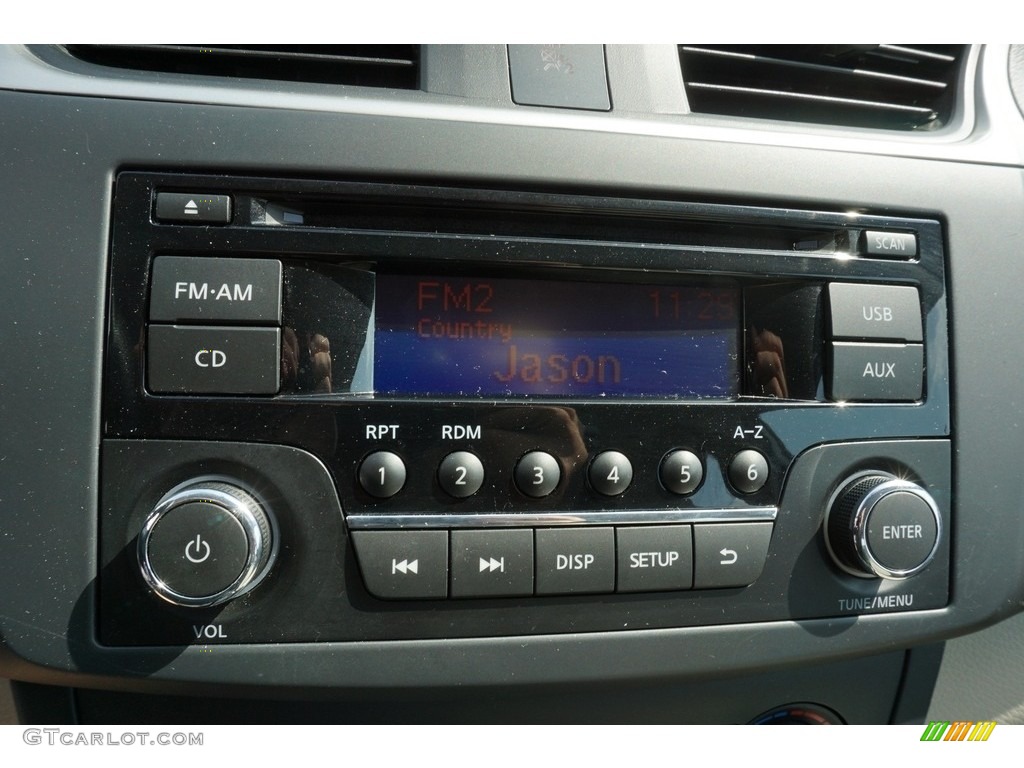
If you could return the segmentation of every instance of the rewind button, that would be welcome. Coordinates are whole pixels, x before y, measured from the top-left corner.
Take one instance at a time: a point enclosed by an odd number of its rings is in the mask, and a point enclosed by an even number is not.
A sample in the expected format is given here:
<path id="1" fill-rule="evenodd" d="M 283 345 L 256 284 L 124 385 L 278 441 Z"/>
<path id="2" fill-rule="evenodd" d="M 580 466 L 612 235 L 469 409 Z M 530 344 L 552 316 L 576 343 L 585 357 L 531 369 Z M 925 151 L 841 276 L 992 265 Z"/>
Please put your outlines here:
<path id="1" fill-rule="evenodd" d="M 446 597 L 448 576 L 447 567 L 448 553 L 447 542 L 448 536 L 446 531 L 353 531 L 352 539 L 360 569 L 368 591 L 376 597 L 384 599 L 425 599 Z"/>
<path id="2" fill-rule="evenodd" d="M 533 595 L 533 535 L 531 530 L 457 530 L 451 532 L 451 597 L 501 597 Z"/>

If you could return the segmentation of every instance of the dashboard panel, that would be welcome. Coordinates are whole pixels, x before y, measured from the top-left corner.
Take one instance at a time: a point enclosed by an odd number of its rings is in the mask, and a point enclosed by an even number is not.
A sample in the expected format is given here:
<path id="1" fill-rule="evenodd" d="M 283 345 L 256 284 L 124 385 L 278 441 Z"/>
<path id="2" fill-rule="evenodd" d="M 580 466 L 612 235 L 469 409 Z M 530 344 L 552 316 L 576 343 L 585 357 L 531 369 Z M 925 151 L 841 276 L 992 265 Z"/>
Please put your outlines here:
<path id="1" fill-rule="evenodd" d="M 237 718 L 369 721 L 621 721 L 746 722 L 786 717 L 795 701 L 843 722 L 915 722 L 925 717 L 946 641 L 1019 611 L 1024 528 L 1018 520 L 1015 360 L 1020 357 L 1016 293 L 1024 187 L 1019 48 L 965 46 L 950 115 L 926 132 L 821 125 L 691 112 L 675 46 L 607 46 L 521 51 L 518 46 L 421 46 L 417 89 L 296 84 L 108 67 L 44 45 L 0 50 L 0 127 L 6 236 L 4 458 L 0 465 L 0 670 L 16 681 L 23 719 L 174 721 L 175 705 L 196 713 L 200 695 L 234 696 Z M 543 79 L 570 66 L 605 72 L 607 108 L 589 84 L 551 90 Z"/>

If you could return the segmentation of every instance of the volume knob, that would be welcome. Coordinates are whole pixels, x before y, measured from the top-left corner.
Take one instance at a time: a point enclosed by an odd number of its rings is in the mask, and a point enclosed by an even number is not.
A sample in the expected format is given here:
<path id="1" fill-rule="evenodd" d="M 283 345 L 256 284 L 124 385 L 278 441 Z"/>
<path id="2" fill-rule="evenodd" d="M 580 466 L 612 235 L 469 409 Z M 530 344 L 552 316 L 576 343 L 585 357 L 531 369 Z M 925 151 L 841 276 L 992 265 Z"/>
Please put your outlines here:
<path id="1" fill-rule="evenodd" d="M 941 515 L 932 497 L 917 484 L 884 472 L 867 472 L 850 478 L 830 500 L 825 525 L 827 548 L 838 566 L 849 574 L 867 578 L 905 579 L 923 570 L 936 555 L 942 535 Z"/>
<path id="2" fill-rule="evenodd" d="M 143 578 L 156 595 L 169 602 L 186 607 L 206 607 L 221 604 L 244 594 L 257 585 L 272 565 L 275 544 L 271 522 L 262 506 L 252 494 L 231 483 L 212 480 L 183 485 L 166 494 L 147 517 L 138 540 L 138 558 Z"/>

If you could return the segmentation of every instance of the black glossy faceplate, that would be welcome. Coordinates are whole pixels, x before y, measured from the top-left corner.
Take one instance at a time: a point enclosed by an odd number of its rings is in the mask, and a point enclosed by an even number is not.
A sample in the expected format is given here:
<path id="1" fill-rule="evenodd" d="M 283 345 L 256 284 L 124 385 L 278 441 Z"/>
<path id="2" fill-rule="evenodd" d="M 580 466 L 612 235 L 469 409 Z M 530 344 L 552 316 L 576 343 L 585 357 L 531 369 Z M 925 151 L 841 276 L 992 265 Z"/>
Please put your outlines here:
<path id="1" fill-rule="evenodd" d="M 893 589 L 837 573 L 817 535 L 828 495 L 851 470 L 877 466 L 924 481 L 948 517 L 949 443 L 950 432 L 946 308 L 941 230 L 936 221 L 831 213 L 385 185 L 123 173 L 117 179 L 111 266 L 111 310 L 105 374 L 100 633 L 107 645 L 194 643 L 193 626 L 215 620 L 230 628 L 226 642 L 473 636 L 683 626 L 941 607 L 948 601 L 948 553 L 912 582 L 913 603 L 839 600 Z M 170 607 L 148 595 L 129 558 L 140 517 L 173 483 L 217 469 L 253 484 L 274 473 L 273 445 L 298 448 L 323 463 L 345 513 L 514 513 L 725 508 L 741 515 L 746 508 L 781 504 L 765 574 L 751 588 L 651 594 L 387 603 L 366 595 L 340 513 L 322 494 L 311 504 L 301 483 L 277 480 L 282 497 L 279 523 L 284 554 L 261 587 L 211 617 Z M 379 399 L 350 391 L 369 320 L 373 270 L 678 284 L 738 284 L 744 294 L 743 397 L 732 402 Z M 281 366 L 285 390 L 277 397 L 152 396 L 144 388 L 147 295 L 152 257 L 165 254 L 280 258 L 285 266 L 284 334 L 293 333 L 298 352 Z M 921 403 L 836 405 L 825 402 L 823 286 L 832 280 L 915 285 L 924 309 L 926 376 Z M 232 194 L 236 221 L 225 227 L 156 224 L 152 218 L 153 193 L 157 190 Z M 354 477 L 361 458 L 377 448 L 401 454 L 410 470 L 405 489 L 391 500 L 379 501 L 360 491 Z M 566 477 L 551 496 L 531 500 L 514 490 L 511 473 L 517 459 L 529 450 L 547 450 L 561 459 Z M 453 500 L 440 489 L 434 472 L 445 454 L 472 449 L 488 469 L 483 489 L 469 499 Z M 865 228 L 916 232 L 920 256 L 911 262 L 846 257 Z M 624 452 L 634 464 L 633 485 L 620 497 L 603 497 L 589 489 L 585 475 L 590 457 L 607 448 Z M 656 479 L 660 459 L 673 448 L 690 448 L 705 460 L 705 480 L 692 497 L 673 496 Z M 766 487 L 747 497 L 734 493 L 727 482 L 728 461 L 746 447 L 766 455 L 772 472 Z M 808 480 L 794 458 L 826 443 L 855 443 L 854 458 Z M 786 401 L 766 397 L 779 391 L 773 367 L 757 369 L 758 353 L 780 346 L 787 354 Z M 328 393 L 316 369 L 317 336 L 329 339 L 335 365 Z M 444 439 L 442 429 L 456 425 L 481 427 L 479 439 Z M 273 224 L 284 210 L 303 213 L 303 224 Z M 385 439 L 367 437 L 372 425 L 398 425 Z M 873 446 L 863 441 L 918 440 Z M 247 449 L 225 443 L 263 444 Z"/>

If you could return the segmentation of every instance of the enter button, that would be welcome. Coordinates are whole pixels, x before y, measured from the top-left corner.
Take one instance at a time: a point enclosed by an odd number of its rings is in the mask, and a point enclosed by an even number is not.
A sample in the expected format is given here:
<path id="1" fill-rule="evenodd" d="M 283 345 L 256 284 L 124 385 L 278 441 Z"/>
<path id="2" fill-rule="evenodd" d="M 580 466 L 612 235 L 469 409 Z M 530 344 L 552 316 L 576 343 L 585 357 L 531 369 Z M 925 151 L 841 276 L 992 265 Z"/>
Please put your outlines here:
<path id="1" fill-rule="evenodd" d="M 621 527 L 616 530 L 618 567 L 618 592 L 627 592 L 679 590 L 692 588 L 693 579 L 692 534 L 690 525 L 665 526 L 629 528 Z"/>
<path id="2" fill-rule="evenodd" d="M 913 570 L 930 558 L 938 539 L 938 528 L 936 515 L 931 506 L 917 493 L 894 492 L 885 496 L 872 507 L 867 524 L 867 542 L 870 553 L 884 567 L 894 571 Z"/>

